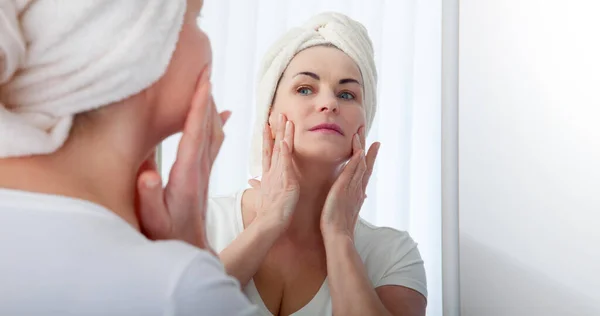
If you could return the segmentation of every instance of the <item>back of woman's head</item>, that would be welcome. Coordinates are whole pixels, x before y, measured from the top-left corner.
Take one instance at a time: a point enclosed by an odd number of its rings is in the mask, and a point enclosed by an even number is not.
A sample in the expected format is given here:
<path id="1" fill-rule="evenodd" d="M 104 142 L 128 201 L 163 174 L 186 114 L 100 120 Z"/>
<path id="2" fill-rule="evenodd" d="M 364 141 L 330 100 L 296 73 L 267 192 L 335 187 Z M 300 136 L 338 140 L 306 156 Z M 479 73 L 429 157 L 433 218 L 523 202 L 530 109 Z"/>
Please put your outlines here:
<path id="1" fill-rule="evenodd" d="M 121 102 L 157 85 L 163 90 L 182 89 L 170 102 L 183 104 L 191 98 L 198 75 L 210 59 L 210 48 L 207 37 L 196 27 L 195 19 L 202 4 L 202 0 L 82 0 L 64 1 L 42 0 L 1 0 L 0 5 L 0 158 L 15 157 L 53 153 L 65 143 L 76 115 Z M 152 93 L 155 102 L 163 104 L 168 101 L 163 93 Z"/>

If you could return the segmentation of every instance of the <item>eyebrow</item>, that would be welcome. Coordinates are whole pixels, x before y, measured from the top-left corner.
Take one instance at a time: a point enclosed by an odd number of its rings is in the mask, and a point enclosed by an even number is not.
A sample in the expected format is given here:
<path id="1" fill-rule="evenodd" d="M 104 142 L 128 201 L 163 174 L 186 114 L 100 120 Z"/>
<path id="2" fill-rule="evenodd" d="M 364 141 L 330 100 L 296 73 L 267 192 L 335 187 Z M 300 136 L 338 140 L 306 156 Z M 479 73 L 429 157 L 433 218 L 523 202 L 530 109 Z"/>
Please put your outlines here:
<path id="1" fill-rule="evenodd" d="M 361 86 L 363 85 L 357 80 L 352 78 L 345 78 L 340 80 L 339 79 L 339 84 L 342 84 L 355 83 Z M 299 72 L 301 73 L 297 73 L 294 77 L 300 76 L 301 75 L 308 76 L 316 80 L 320 80 L 320 78 L 317 74 L 310 72 Z"/>

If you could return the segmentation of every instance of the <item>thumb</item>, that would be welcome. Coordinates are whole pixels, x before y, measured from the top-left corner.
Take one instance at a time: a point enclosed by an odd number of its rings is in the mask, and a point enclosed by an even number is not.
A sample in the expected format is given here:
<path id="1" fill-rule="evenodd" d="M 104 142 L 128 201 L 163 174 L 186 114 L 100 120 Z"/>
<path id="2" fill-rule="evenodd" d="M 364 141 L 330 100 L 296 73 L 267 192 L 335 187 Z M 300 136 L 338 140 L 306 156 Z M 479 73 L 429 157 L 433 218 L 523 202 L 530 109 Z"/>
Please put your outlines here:
<path id="1" fill-rule="evenodd" d="M 142 232 L 150 239 L 159 239 L 169 235 L 171 228 L 171 222 L 169 214 L 164 201 L 164 192 L 159 174 L 153 170 L 149 170 L 141 173 L 138 179 L 137 185 L 138 193 L 137 213 Z"/>
<path id="2" fill-rule="evenodd" d="M 261 182 L 259 180 L 255 179 L 250 179 L 248 182 L 248 183 L 252 188 L 256 189 L 260 189 L 261 187 Z"/>

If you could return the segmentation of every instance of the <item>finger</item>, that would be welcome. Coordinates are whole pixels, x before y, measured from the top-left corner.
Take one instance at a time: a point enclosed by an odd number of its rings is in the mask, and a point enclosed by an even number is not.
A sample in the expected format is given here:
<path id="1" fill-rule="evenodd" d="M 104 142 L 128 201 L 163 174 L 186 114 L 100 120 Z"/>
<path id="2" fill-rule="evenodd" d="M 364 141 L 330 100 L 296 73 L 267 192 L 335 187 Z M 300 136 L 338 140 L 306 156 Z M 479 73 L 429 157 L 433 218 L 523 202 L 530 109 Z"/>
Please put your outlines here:
<path id="1" fill-rule="evenodd" d="M 282 146 L 282 157 L 281 159 L 283 167 L 283 172 L 284 178 L 288 181 L 295 181 L 295 172 L 293 168 L 293 165 L 291 151 L 291 146 L 288 145 L 287 141 L 282 141 L 281 148 Z"/>
<path id="2" fill-rule="evenodd" d="M 208 195 L 209 182 L 212 168 L 213 161 L 211 159 L 211 153 L 207 151 L 203 151 L 201 159 L 199 163 L 199 177 L 194 187 L 195 189 L 191 191 L 191 194 L 198 196 L 198 210 L 193 210 L 200 212 L 201 219 L 204 220 L 206 215 L 206 207 Z M 200 230 L 203 231 L 204 227 L 200 227 Z"/>
<path id="3" fill-rule="evenodd" d="M 363 177 L 363 189 L 366 193 L 366 189 L 369 181 L 372 174 L 374 165 L 378 154 L 379 150 L 381 144 L 378 141 L 370 146 L 369 150 L 366 157 L 366 169 L 365 173 Z"/>
<path id="4" fill-rule="evenodd" d="M 346 165 L 339 176 L 334 185 L 342 186 L 344 188 L 348 188 L 357 170 L 358 166 L 361 161 L 363 154 L 364 156 L 364 151 L 360 150 L 354 153 L 350 160 Z"/>
<path id="5" fill-rule="evenodd" d="M 211 165 L 210 158 L 212 133 L 214 117 L 211 90 L 207 90 L 203 101 L 198 101 L 204 103 L 199 114 L 204 119 L 196 127 L 185 130 L 180 142 L 176 160 L 169 175 L 169 181 L 165 190 L 167 195 L 183 201 L 192 200 L 196 201 L 202 185 L 201 185 L 203 161 Z"/>
<path id="6" fill-rule="evenodd" d="M 285 133 L 287 118 L 285 115 L 281 114 L 279 114 L 278 128 L 277 130 L 276 141 L 282 141 L 284 137 Z"/>
<path id="7" fill-rule="evenodd" d="M 210 96 L 211 85 L 208 79 L 208 72 L 205 70 L 198 84 L 185 124 L 183 132 L 178 148 L 176 160 L 180 160 L 184 165 L 188 165 L 199 158 L 199 153 L 206 142 L 207 138 L 206 131 L 210 122 Z"/>
<path id="8" fill-rule="evenodd" d="M 277 166 L 280 158 L 281 147 L 280 146 L 283 139 L 283 137 L 285 133 L 285 118 L 283 114 L 279 114 L 277 122 L 276 131 L 276 136 L 274 141 L 274 145 L 271 164 L 273 166 Z"/>
<path id="9" fill-rule="evenodd" d="M 256 189 L 260 189 L 261 187 L 261 181 L 260 181 L 256 179 L 250 179 L 248 182 L 248 183 L 252 188 Z"/>
<path id="10" fill-rule="evenodd" d="M 286 142 L 286 137 L 291 138 L 289 135 L 292 133 L 291 128 L 291 122 L 289 122 L 284 116 L 284 120 L 282 123 L 284 127 L 283 128 L 283 132 L 281 136 L 280 145 L 279 157 L 276 161 L 280 164 L 284 164 L 285 163 L 284 158 L 289 152 L 290 148 L 290 144 Z M 283 145 L 287 145 L 285 147 L 285 149 Z"/>
<path id="11" fill-rule="evenodd" d="M 273 140 L 269 124 L 265 124 L 264 128 L 263 133 L 262 166 L 263 173 L 269 172 L 271 164 L 273 145 Z"/>
<path id="12" fill-rule="evenodd" d="M 213 99 L 211 98 L 211 105 L 210 109 L 212 118 L 211 122 L 209 123 L 208 138 L 209 143 L 208 150 L 203 151 L 201 154 L 201 161 L 199 162 L 201 178 L 201 183 L 200 181 L 201 188 L 200 193 L 208 184 L 208 178 L 212 169 L 212 167 L 220 149 L 224 136 L 222 129 L 221 121 Z"/>
<path id="13" fill-rule="evenodd" d="M 359 151 L 362 150 L 362 147 L 361 147 L 358 133 L 353 135 L 352 144 L 352 151 L 353 155 Z"/>
<path id="14" fill-rule="evenodd" d="M 358 133 L 359 137 L 360 145 L 361 145 L 361 149 L 366 149 L 366 138 L 365 127 L 363 126 L 362 125 L 359 129 Z"/>
<path id="15" fill-rule="evenodd" d="M 138 205 L 137 210 L 141 228 L 148 238 L 155 239 L 162 238 L 168 235 L 171 229 L 171 222 L 169 214 L 163 198 L 163 189 L 161 183 L 160 176 L 155 171 L 148 171 L 141 174 L 137 181 L 138 197 Z"/>
<path id="16" fill-rule="evenodd" d="M 232 114 L 232 112 L 227 110 L 228 111 L 224 111 L 219 114 L 221 121 L 221 125 L 224 127 L 226 123 L 227 123 L 230 118 Z"/>
<path id="17" fill-rule="evenodd" d="M 363 181 L 367 168 L 366 160 L 365 157 L 364 150 L 361 150 L 359 157 L 359 161 L 354 173 L 353 172 L 352 179 L 349 185 L 349 189 L 353 192 L 357 193 L 359 192 L 363 192 L 362 187 L 363 189 Z M 364 198 L 364 193 L 362 193 L 362 194 Z"/>
<path id="18" fill-rule="evenodd" d="M 284 140 L 288 146 L 291 154 L 293 152 L 294 136 L 294 126 L 293 122 L 287 120 L 285 129 Z"/>
<path id="19" fill-rule="evenodd" d="M 211 98 L 213 118 L 212 123 L 210 150 L 210 168 L 211 168 L 222 146 L 225 137 L 222 124 L 222 121 L 219 115 L 214 102 L 214 99 Z"/>
<path id="20" fill-rule="evenodd" d="M 204 206 L 208 197 L 207 196 L 210 178 L 212 170 L 212 166 L 214 161 L 210 160 L 209 153 L 205 153 L 202 162 L 201 160 L 200 177 L 199 188 L 200 188 L 199 192 L 202 193 L 200 201 Z M 202 207 L 201 210 L 205 210 Z"/>

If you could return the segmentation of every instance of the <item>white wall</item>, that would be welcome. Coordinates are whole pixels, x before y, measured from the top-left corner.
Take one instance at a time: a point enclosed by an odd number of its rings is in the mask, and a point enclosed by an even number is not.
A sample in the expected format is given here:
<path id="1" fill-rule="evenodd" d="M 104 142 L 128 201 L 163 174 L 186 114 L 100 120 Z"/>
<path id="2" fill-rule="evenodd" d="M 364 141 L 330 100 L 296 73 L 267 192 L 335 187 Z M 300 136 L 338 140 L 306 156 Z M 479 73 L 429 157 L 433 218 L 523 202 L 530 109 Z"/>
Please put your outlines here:
<path id="1" fill-rule="evenodd" d="M 459 128 L 459 177 L 461 316 L 525 315 L 600 315 L 600 17 L 600 0 L 545 1 L 527 0 L 461 0 L 460 5 Z"/>

